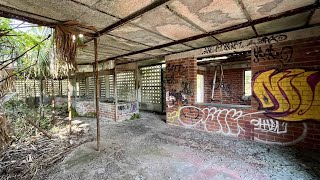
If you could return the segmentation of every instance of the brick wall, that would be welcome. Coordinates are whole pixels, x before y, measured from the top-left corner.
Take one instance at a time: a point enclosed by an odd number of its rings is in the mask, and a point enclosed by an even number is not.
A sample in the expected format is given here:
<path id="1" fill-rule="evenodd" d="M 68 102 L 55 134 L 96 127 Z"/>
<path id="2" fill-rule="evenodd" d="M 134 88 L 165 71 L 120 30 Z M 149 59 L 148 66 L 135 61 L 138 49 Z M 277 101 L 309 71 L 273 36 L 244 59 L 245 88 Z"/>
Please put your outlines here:
<path id="1" fill-rule="evenodd" d="M 244 106 L 221 107 L 196 104 L 194 102 L 196 95 L 196 71 L 197 67 L 194 58 L 171 60 L 166 62 L 168 73 L 168 64 L 172 71 L 172 63 L 173 64 L 184 66 L 183 74 L 171 71 L 167 77 L 167 81 L 172 83 L 166 87 L 167 93 L 167 123 L 182 126 L 189 128 L 194 128 L 212 133 L 217 133 L 250 139 L 260 142 L 269 144 L 286 145 L 294 145 L 301 148 L 316 149 L 320 149 L 320 81 L 320 38 L 311 38 L 307 39 L 253 47 L 252 52 L 252 73 L 257 75 L 253 79 L 255 97 L 251 99 L 252 106 L 248 108 Z M 178 89 L 180 80 L 185 78 L 193 82 L 194 87 L 190 87 L 195 91 L 193 95 L 185 95 L 190 101 L 183 103 L 176 101 L 172 95 L 178 95 L 168 93 L 174 88 Z M 225 81 L 232 83 L 235 78 L 235 74 L 240 74 L 234 70 L 229 72 L 225 71 Z M 275 72 L 268 75 L 263 72 L 277 68 Z M 211 82 L 209 78 L 205 78 L 205 87 Z M 207 100 L 210 93 L 205 92 L 204 96 Z M 180 89 L 173 92 L 183 92 L 184 92 Z"/>
<path id="2" fill-rule="evenodd" d="M 170 61 L 166 61 L 166 100 L 167 108 L 166 106 L 167 117 L 171 124 L 178 124 L 178 122 L 168 116 L 173 113 L 177 111 L 179 107 L 186 105 L 193 105 L 196 100 L 196 87 L 197 79 L 196 81 L 197 70 L 197 66 L 196 59 L 192 58 L 186 58 L 180 59 Z"/>

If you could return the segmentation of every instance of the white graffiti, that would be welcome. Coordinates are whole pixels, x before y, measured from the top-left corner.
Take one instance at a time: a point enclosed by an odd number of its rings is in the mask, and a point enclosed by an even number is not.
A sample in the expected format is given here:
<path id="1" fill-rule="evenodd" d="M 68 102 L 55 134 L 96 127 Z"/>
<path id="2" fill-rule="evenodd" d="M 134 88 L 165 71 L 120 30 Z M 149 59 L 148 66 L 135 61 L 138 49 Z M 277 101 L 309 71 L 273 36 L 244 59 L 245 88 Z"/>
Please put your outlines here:
<path id="1" fill-rule="evenodd" d="M 265 111 L 261 111 L 250 113 L 244 114 L 243 111 L 234 109 L 218 109 L 217 107 L 207 108 L 202 109 L 198 107 L 194 106 L 184 106 L 179 108 L 175 116 L 182 125 L 189 128 L 195 128 L 193 127 L 203 126 L 203 129 L 208 132 L 220 133 L 224 135 L 233 136 L 237 136 L 246 130 L 241 127 L 240 122 L 244 116 L 249 116 L 255 114 L 263 114 Z M 257 119 L 253 119 L 249 122 L 254 125 L 254 130 L 256 131 L 273 133 L 279 135 L 288 133 L 288 122 L 281 122 L 277 120 L 271 119 L 263 119 L 259 118 Z M 303 130 L 300 136 L 293 140 L 287 142 L 271 141 L 267 139 L 259 139 L 259 137 L 254 137 L 255 141 L 267 144 L 287 146 L 295 144 L 301 141 L 306 137 L 307 133 L 307 124 L 303 121 Z"/>
<path id="2" fill-rule="evenodd" d="M 261 130 L 263 132 L 270 132 L 278 134 L 283 134 L 287 133 L 287 127 L 288 123 L 286 122 L 279 122 L 278 120 L 270 119 L 263 119 L 259 118 L 257 119 L 253 119 L 249 122 L 254 125 L 254 130 Z"/>
<path id="3" fill-rule="evenodd" d="M 243 117 L 252 114 L 258 114 L 263 112 L 258 112 L 247 114 L 244 115 L 242 111 L 234 109 L 219 109 L 215 107 L 202 109 L 194 106 L 185 106 L 181 108 L 180 108 L 178 112 L 178 119 L 183 126 L 191 128 L 191 127 L 195 127 L 201 124 L 204 126 L 204 130 L 208 132 L 212 132 L 221 133 L 225 135 L 233 136 L 237 136 L 242 132 L 244 132 L 244 130 L 239 124 L 239 120 Z M 211 125 L 207 124 L 208 121 L 213 121 L 218 124 L 218 128 L 214 128 L 211 123 Z M 182 118 L 181 117 L 189 118 L 192 122 L 189 124 L 180 119 Z M 233 126 L 236 125 L 236 128 L 232 128 L 231 126 L 235 127 Z M 187 111 L 187 113 L 184 112 Z"/>
<path id="4" fill-rule="evenodd" d="M 274 145 L 288 146 L 293 145 L 305 139 L 305 138 L 307 134 L 307 125 L 304 121 L 302 124 L 303 124 L 303 131 L 301 135 L 299 137 L 292 141 L 286 142 L 282 142 L 272 141 L 259 139 L 258 137 L 254 137 L 254 139 L 255 141 L 267 144 Z"/>

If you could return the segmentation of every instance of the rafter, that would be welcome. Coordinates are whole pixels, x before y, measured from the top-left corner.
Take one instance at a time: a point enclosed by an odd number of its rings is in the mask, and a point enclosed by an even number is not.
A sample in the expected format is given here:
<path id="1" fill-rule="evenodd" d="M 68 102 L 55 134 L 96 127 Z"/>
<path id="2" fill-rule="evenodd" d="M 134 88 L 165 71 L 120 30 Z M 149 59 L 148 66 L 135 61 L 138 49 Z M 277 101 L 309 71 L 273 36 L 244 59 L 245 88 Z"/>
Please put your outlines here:
<path id="1" fill-rule="evenodd" d="M 218 30 L 213 31 L 206 33 L 190 37 L 172 42 L 171 42 L 164 44 L 133 52 L 113 57 L 100 61 L 101 62 L 117 59 L 123 57 L 137 54 L 152 50 L 164 48 L 170 46 L 187 42 L 210 36 L 216 35 L 216 34 L 228 32 L 236 30 L 242 28 L 253 26 L 262 23 L 270 21 L 275 20 L 294 15 L 301 13 L 307 12 L 311 10 L 315 9 L 319 7 L 319 3 L 315 3 L 310 5 L 298 8 L 280 13 L 269 16 L 254 20 L 243 23 L 229 27 Z"/>
<path id="2" fill-rule="evenodd" d="M 171 0 L 158 0 L 153 3 L 137 11 L 126 17 L 111 25 L 96 33 L 95 36 L 98 37 L 111 31 L 116 28 L 121 26 L 130 21 L 153 9 L 158 7 Z"/>
<path id="3" fill-rule="evenodd" d="M 51 27 L 53 24 L 57 23 L 61 23 L 61 21 L 36 14 L 20 10 L 19 10 L 15 8 L 3 5 L 0 5 L 0 16 L 3 17 L 12 19 L 16 19 L 27 22 L 40 25 L 43 26 L 47 26 Z M 39 17 L 39 19 L 37 19 L 38 18 L 28 17 L 31 16 Z M 39 20 L 42 19 L 47 19 L 48 21 Z"/>
<path id="4" fill-rule="evenodd" d="M 252 20 L 246 8 L 245 7 L 245 6 L 242 1 L 243 0 L 237 0 L 238 4 L 239 4 L 242 11 L 249 22 L 252 22 Z M 258 37 L 259 34 L 258 34 L 256 29 L 254 25 L 251 26 L 251 27 L 254 32 L 256 37 Z"/>

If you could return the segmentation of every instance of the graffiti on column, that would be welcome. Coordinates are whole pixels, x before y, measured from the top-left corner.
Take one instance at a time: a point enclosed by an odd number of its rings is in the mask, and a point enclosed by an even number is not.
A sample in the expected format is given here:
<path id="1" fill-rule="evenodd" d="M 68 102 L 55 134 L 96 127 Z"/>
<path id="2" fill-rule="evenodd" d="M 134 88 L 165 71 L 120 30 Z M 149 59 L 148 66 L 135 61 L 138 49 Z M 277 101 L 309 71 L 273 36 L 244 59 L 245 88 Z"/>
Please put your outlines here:
<path id="1" fill-rule="evenodd" d="M 187 69 L 187 67 L 183 65 L 179 64 L 178 65 L 176 64 L 168 64 L 166 70 L 167 71 L 166 74 L 167 74 L 166 81 L 167 84 L 170 85 L 177 83 L 178 83 L 177 79 L 175 77 L 176 74 L 185 73 Z"/>
<path id="2" fill-rule="evenodd" d="M 320 71 L 308 71 L 301 69 L 288 69 L 284 70 L 270 69 L 272 70 L 260 71 L 254 75 L 252 84 L 253 94 L 259 104 L 259 110 L 265 110 L 265 115 L 274 119 L 288 121 L 316 120 L 320 121 L 319 111 L 320 105 Z"/>
<path id="3" fill-rule="evenodd" d="M 254 131 L 259 133 L 260 132 L 268 132 L 274 134 L 292 134 L 289 132 L 287 132 L 288 126 L 288 122 L 281 122 L 277 120 L 271 119 L 263 119 L 259 118 L 257 119 L 253 119 L 249 122 L 254 125 Z M 306 137 L 307 133 L 307 125 L 304 121 L 302 124 L 303 126 L 302 130 L 301 135 L 294 139 L 295 140 L 284 141 L 286 142 L 280 141 L 272 141 L 268 139 L 263 139 L 259 137 L 254 137 L 254 140 L 260 142 L 268 144 L 273 144 L 282 145 L 286 146 L 295 144 L 301 141 Z"/>
<path id="4" fill-rule="evenodd" d="M 283 134 L 287 133 L 287 129 L 288 123 L 286 122 L 279 122 L 278 120 L 270 119 L 263 119 L 259 118 L 257 119 L 253 119 L 249 122 L 254 125 L 254 130 L 260 130 L 262 132 L 271 132 L 277 134 Z"/>
<path id="5" fill-rule="evenodd" d="M 264 112 L 257 112 L 245 114 L 241 110 L 231 109 L 219 109 L 215 107 L 209 108 L 204 108 L 202 109 L 198 107 L 194 106 L 184 106 L 179 109 L 177 118 L 182 125 L 189 128 L 196 127 L 202 125 L 205 131 L 209 132 L 220 133 L 226 135 L 233 136 L 237 136 L 245 130 L 240 126 L 239 122 L 242 117 L 251 115 L 252 114 L 259 114 Z"/>
<path id="6" fill-rule="evenodd" d="M 285 46 L 280 49 L 281 50 L 276 50 L 274 49 L 272 44 L 270 44 L 268 48 L 257 47 L 253 48 L 253 55 L 254 57 L 253 62 L 258 63 L 262 61 L 274 60 L 278 60 L 282 65 L 286 65 L 291 62 L 293 53 L 293 48 L 290 46 Z"/>

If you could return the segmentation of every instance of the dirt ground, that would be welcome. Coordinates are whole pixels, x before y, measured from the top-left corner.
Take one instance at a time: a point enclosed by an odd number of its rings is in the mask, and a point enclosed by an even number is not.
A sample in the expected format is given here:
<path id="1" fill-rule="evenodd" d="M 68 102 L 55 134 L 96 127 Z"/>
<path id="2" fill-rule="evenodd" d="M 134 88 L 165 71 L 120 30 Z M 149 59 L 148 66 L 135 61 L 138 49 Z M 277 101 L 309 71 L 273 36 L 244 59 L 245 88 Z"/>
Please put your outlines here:
<path id="1" fill-rule="evenodd" d="M 132 120 L 119 123 L 107 122 L 102 122 L 101 127 L 101 137 L 102 147 L 100 152 L 95 151 L 96 141 L 83 144 L 77 148 L 71 153 L 60 163 L 53 167 L 48 171 L 46 176 L 37 177 L 37 179 L 48 179 L 52 180 L 59 179 L 81 180 L 86 179 L 90 180 L 99 179 L 194 179 L 299 179 L 320 179 L 320 157 L 313 153 L 307 152 L 302 152 L 292 148 L 267 145 L 251 141 L 244 140 L 240 141 L 235 138 L 227 137 L 217 134 L 211 134 L 195 130 L 172 126 L 165 124 L 157 114 L 141 112 L 141 119 Z M 92 133 L 95 133 L 95 119 L 83 118 L 79 118 L 80 120 L 90 124 L 92 128 Z"/>

